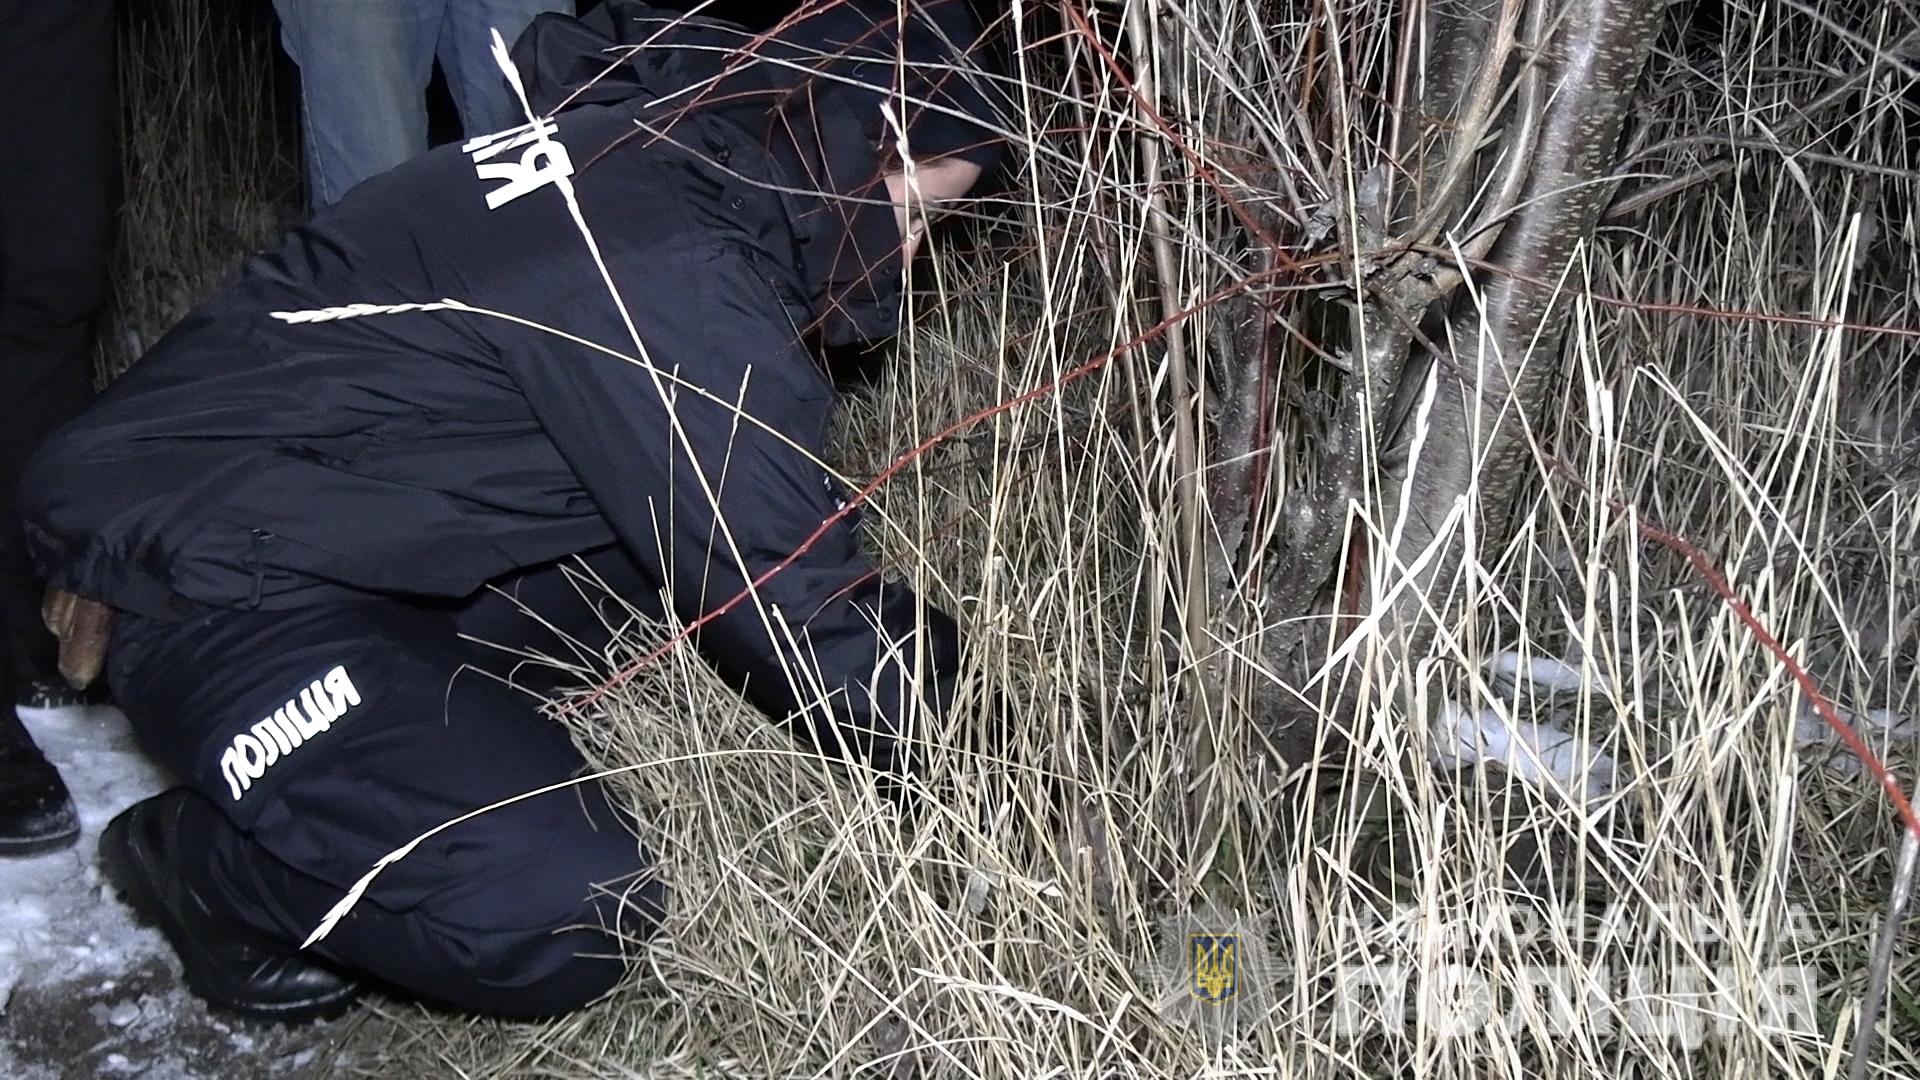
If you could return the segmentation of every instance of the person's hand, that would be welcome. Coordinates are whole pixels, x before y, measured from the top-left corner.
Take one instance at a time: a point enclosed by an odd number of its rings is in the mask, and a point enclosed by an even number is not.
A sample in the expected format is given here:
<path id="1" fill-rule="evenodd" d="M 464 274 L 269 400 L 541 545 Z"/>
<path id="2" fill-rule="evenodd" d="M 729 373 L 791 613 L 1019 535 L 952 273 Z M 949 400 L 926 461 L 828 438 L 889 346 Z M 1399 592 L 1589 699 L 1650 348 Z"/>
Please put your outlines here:
<path id="1" fill-rule="evenodd" d="M 84 689 L 97 679 L 103 667 L 114 611 L 106 605 L 50 586 L 45 595 L 42 610 L 43 621 L 59 642 L 58 670 L 76 690 Z"/>

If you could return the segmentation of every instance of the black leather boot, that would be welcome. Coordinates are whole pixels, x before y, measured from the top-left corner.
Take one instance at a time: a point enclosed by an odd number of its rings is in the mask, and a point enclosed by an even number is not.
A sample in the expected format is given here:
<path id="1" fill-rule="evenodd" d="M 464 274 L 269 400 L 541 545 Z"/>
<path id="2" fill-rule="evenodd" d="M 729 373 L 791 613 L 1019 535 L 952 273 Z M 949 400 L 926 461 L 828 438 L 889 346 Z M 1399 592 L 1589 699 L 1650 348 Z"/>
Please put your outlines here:
<path id="1" fill-rule="evenodd" d="M 61 776 L 37 746 L 14 711 L 14 690 L 9 673 L 0 672 L 0 856 L 17 856 L 57 850 L 74 844 L 81 830 L 76 810 Z"/>
<path id="2" fill-rule="evenodd" d="M 257 1020 L 297 1023 L 337 1016 L 351 1007 L 361 993 L 359 984 L 290 944 L 272 939 L 230 917 L 216 913 L 194 889 L 175 861 L 175 853 L 197 842 L 183 827 L 183 812 L 198 795 L 185 788 L 176 788 L 136 804 L 109 822 L 100 839 L 100 862 L 104 876 L 141 919 L 158 927 L 179 956 L 188 989 L 214 1009 Z"/>

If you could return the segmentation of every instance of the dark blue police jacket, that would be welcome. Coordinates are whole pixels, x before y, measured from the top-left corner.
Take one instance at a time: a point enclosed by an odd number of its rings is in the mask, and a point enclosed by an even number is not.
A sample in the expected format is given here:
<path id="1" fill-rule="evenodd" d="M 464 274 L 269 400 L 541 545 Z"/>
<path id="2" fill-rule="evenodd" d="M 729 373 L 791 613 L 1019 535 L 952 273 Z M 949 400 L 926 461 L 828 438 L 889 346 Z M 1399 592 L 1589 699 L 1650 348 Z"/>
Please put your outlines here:
<path id="1" fill-rule="evenodd" d="M 878 103 L 891 91 L 923 103 L 895 109 L 920 153 L 951 151 L 985 161 L 985 86 L 954 82 L 953 63 L 976 31 L 960 0 L 920 4 L 921 22 L 900 33 L 894 0 L 838 4 L 762 36 L 613 0 L 592 20 L 542 16 L 514 48 L 534 116 L 551 118 L 441 148 L 363 184 L 293 233 L 182 322 L 35 457 L 20 498 L 35 564 L 55 586 L 160 619 L 189 605 L 280 611 L 368 593 L 457 599 L 510 572 L 619 541 L 659 577 L 685 620 L 700 618 L 796 551 L 840 505 L 821 459 L 833 392 L 803 341 L 811 331 L 833 342 L 894 331 L 899 289 L 898 231 L 877 176 L 889 133 Z M 701 649 L 770 713 L 787 716 L 825 695 L 834 706 L 813 725 L 861 741 L 895 732 L 916 692 L 944 708 L 960 647 L 952 621 L 872 573 L 844 521 L 699 635 Z M 446 299 L 457 307 L 320 319 L 300 314 L 359 305 L 432 304 Z"/>

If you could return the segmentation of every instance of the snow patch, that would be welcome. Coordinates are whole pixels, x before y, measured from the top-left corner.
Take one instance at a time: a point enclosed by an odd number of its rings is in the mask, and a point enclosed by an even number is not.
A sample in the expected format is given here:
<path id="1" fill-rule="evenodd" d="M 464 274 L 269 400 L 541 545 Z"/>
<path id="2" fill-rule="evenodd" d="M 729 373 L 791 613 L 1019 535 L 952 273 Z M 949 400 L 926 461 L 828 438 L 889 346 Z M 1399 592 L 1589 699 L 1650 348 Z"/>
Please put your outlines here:
<path id="1" fill-rule="evenodd" d="M 144 1080 L 242 1080 L 293 1075 L 315 1063 L 314 1041 L 328 1039 L 325 1027 L 240 1033 L 212 1016 L 183 988 L 172 952 L 158 932 L 134 924 L 131 914 L 102 882 L 94 861 L 100 830 L 121 810 L 172 785 L 172 781 L 140 753 L 124 715 L 112 708 L 19 709 L 28 730 L 59 769 L 74 796 L 83 830 L 79 843 L 66 851 L 0 861 L 0 1077 L 38 1080 L 83 1075 L 140 1077 Z"/>

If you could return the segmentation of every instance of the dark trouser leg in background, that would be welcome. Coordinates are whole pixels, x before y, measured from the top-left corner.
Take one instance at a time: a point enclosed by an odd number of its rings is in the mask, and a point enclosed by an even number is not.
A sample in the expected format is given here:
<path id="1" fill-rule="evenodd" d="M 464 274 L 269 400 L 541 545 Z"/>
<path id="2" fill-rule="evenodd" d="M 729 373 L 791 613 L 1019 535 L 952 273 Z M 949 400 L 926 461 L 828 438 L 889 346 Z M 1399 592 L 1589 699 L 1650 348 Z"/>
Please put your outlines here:
<path id="1" fill-rule="evenodd" d="M 216 912 L 294 948 L 374 862 L 425 831 L 488 804 L 570 779 L 583 765 L 561 726 L 539 714 L 530 698 L 469 667 L 475 651 L 457 640 L 450 615 L 373 599 L 300 612 L 209 613 L 177 625 L 127 618 L 108 653 L 112 683 L 147 751 L 188 779 L 197 794 L 180 829 L 195 836 L 169 863 Z M 647 876 L 647 859 L 598 784 L 580 784 L 524 800 L 444 830 L 380 873 L 357 906 L 314 951 L 319 957 L 441 1003 L 488 1013 L 529 1017 L 572 1009 L 612 987 L 623 974 L 617 934 L 633 940 L 653 932 L 661 913 L 665 890 Z"/>
<path id="2" fill-rule="evenodd" d="M 77 812 L 57 768 L 48 761 L 21 722 L 14 708 L 16 689 L 10 670 L 0 667 L 0 857 L 24 856 L 67 848 L 79 838 L 80 826 Z"/>
<path id="3" fill-rule="evenodd" d="M 78 413 L 90 395 L 92 324 L 104 291 L 118 176 L 112 109 L 114 100 L 112 0 L 0 0 L 0 140 L 8 149 L 0 171 L 0 651 L 0 854 L 42 850 L 72 842 L 79 830 L 66 790 L 13 714 L 17 683 L 51 677 L 53 642 L 39 622 L 40 585 L 27 562 L 15 502 L 17 485 L 28 456 L 49 431 Z"/>
<path id="4" fill-rule="evenodd" d="M 428 121 L 425 96 L 431 77 L 444 3 L 418 0 L 274 0 L 282 28 L 282 44 L 300 71 L 302 127 L 310 201 L 316 210 L 333 204 L 360 181 L 399 165 L 428 149 Z"/>

